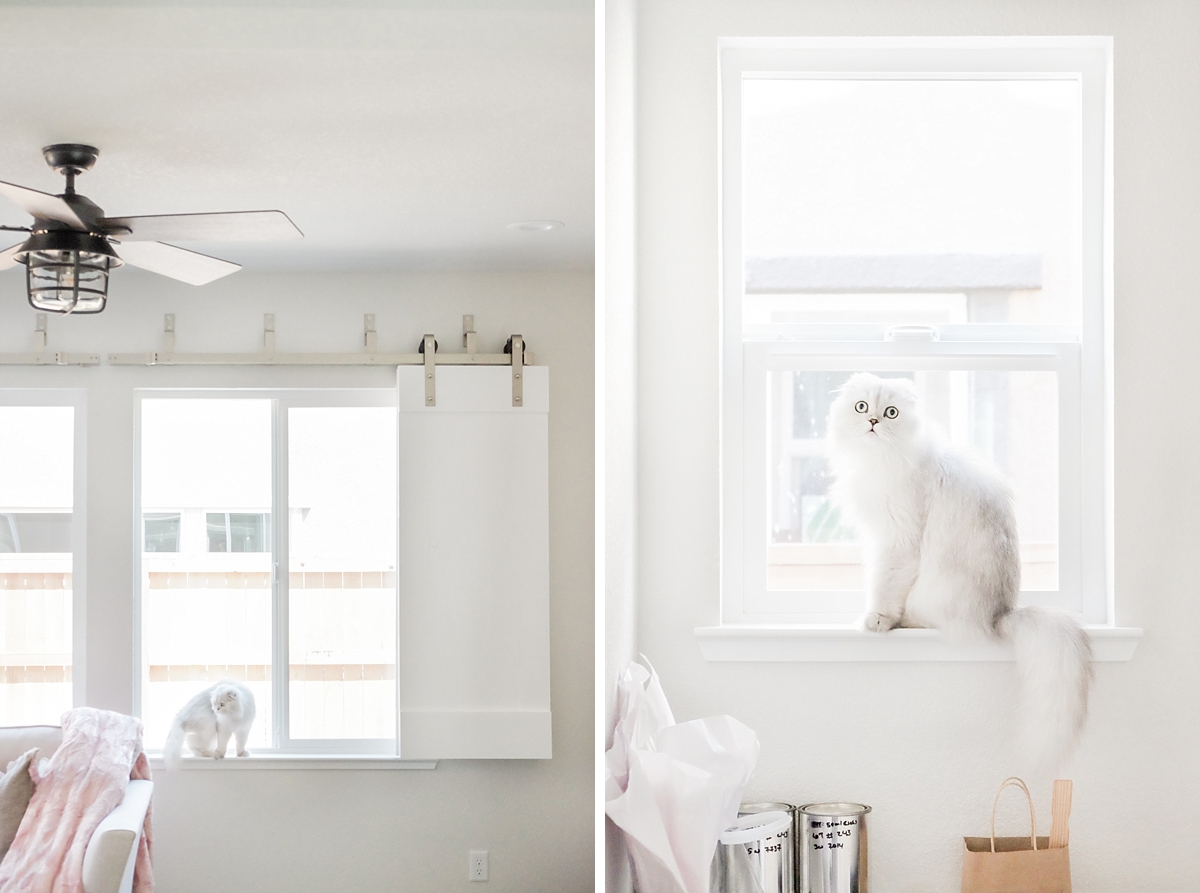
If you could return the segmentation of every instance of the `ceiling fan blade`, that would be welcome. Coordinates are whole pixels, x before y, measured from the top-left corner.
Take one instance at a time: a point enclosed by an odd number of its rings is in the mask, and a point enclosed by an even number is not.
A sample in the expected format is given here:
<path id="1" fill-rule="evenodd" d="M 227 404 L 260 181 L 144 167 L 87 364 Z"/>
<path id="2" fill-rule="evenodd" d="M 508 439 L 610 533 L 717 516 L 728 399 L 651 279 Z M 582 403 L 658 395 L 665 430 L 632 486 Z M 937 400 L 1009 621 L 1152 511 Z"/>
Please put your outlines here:
<path id="1" fill-rule="evenodd" d="M 7 269 L 18 265 L 18 261 L 15 260 L 13 256 L 20 250 L 25 243 L 22 242 L 7 249 L 0 253 L 0 270 Z"/>
<path id="2" fill-rule="evenodd" d="M 18 185 L 0 181 L 0 194 L 5 196 L 34 217 L 61 222 L 80 230 L 87 230 L 87 227 L 77 214 L 65 200 L 60 197 Z"/>
<path id="3" fill-rule="evenodd" d="M 118 245 L 118 254 L 128 264 L 193 285 L 203 285 L 242 269 L 240 265 L 160 242 L 129 242 Z"/>
<path id="4" fill-rule="evenodd" d="M 168 215 L 103 218 L 98 222 L 100 227 L 122 241 L 194 240 L 213 241 L 251 241 L 301 238 L 303 234 L 283 212 L 275 210 L 260 211 L 226 212 Z"/>

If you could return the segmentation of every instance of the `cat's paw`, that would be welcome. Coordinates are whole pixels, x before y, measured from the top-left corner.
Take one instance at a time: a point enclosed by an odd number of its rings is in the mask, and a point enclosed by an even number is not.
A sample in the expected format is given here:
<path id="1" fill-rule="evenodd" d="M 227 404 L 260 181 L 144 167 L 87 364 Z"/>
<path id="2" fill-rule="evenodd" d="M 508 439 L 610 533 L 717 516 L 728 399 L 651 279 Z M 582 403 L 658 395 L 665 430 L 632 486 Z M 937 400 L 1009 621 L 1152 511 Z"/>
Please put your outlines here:
<path id="1" fill-rule="evenodd" d="M 237 757 L 248 757 L 251 753 L 247 750 L 241 750 L 237 752 Z"/>
<path id="2" fill-rule="evenodd" d="M 224 759 L 226 754 L 222 752 L 213 752 L 213 759 Z"/>
<path id="3" fill-rule="evenodd" d="M 881 633 L 887 632 L 898 625 L 900 619 L 876 612 L 868 612 L 865 616 L 863 620 L 862 626 L 864 630 Z"/>
<path id="4" fill-rule="evenodd" d="M 216 758 L 216 754 L 214 750 L 203 749 L 201 750 L 194 750 L 194 752 L 198 757 L 207 758 Z"/>

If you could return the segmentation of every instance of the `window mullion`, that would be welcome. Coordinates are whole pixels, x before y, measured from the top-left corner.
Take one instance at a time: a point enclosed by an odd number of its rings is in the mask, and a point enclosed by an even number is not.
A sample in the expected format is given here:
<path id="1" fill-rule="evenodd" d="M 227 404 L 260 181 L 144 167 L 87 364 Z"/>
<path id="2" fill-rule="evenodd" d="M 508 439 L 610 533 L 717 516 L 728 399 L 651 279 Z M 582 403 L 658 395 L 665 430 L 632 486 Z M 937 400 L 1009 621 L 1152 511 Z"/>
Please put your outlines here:
<path id="1" fill-rule="evenodd" d="M 290 742 L 289 707 L 289 631 L 288 486 L 288 463 L 287 408 L 283 401 L 276 399 L 273 403 L 272 426 L 272 564 L 272 663 L 271 668 L 273 732 L 274 746 L 285 749 Z"/>

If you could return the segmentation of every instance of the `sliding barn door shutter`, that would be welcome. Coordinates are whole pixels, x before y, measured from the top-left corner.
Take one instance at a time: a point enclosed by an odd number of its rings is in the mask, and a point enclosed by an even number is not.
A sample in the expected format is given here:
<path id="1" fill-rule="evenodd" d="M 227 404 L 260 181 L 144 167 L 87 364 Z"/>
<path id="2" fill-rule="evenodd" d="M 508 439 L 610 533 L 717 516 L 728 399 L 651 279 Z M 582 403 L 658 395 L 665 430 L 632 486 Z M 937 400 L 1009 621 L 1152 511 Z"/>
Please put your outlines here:
<path id="1" fill-rule="evenodd" d="M 398 531 L 400 756 L 410 759 L 547 758 L 551 756 L 549 633 L 548 474 L 548 368 L 524 367 L 520 406 L 514 406 L 513 374 L 509 367 L 437 366 L 434 405 L 428 405 L 427 374 L 422 366 L 398 367 L 399 424 Z"/>

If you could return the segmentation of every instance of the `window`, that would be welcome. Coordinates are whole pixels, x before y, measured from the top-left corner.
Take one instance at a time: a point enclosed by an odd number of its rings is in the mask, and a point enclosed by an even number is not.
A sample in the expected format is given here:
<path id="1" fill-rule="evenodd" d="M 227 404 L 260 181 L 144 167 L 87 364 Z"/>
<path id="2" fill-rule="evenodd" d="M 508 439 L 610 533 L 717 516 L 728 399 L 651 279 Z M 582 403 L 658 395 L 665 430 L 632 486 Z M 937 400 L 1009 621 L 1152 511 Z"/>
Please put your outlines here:
<path id="1" fill-rule="evenodd" d="M 224 678 L 239 681 L 254 692 L 258 713 L 248 746 L 262 752 L 397 753 L 396 620 L 396 393 L 390 391 L 142 392 L 140 396 L 141 632 L 140 707 L 149 747 L 161 746 L 175 712 L 195 692 Z"/>
<path id="2" fill-rule="evenodd" d="M 721 49 L 723 624 L 849 624 L 865 607 L 863 560 L 857 534 L 829 501 L 824 424 L 833 392 L 856 370 L 913 379 L 930 414 L 954 444 L 981 451 L 1005 473 L 1014 489 L 1021 542 L 1022 602 L 1059 606 L 1098 624 L 1112 621 L 1108 537 L 1111 528 L 1110 427 L 1110 45 L 1106 39 L 1013 39 L 724 41 Z"/>
<path id="3" fill-rule="evenodd" d="M 254 513 L 206 512 L 207 552 L 269 552 L 270 528 L 270 512 Z"/>
<path id="4" fill-rule="evenodd" d="M 144 525 L 144 551 L 149 552 L 180 552 L 181 525 L 182 517 L 180 513 L 147 513 L 143 515 Z"/>
<path id="5" fill-rule="evenodd" d="M 0 725 L 57 724 L 62 713 L 74 704 L 73 651 L 76 566 L 72 547 L 82 533 L 83 514 L 75 508 L 82 485 L 82 396 L 75 392 L 0 390 L 0 512 Z"/>

